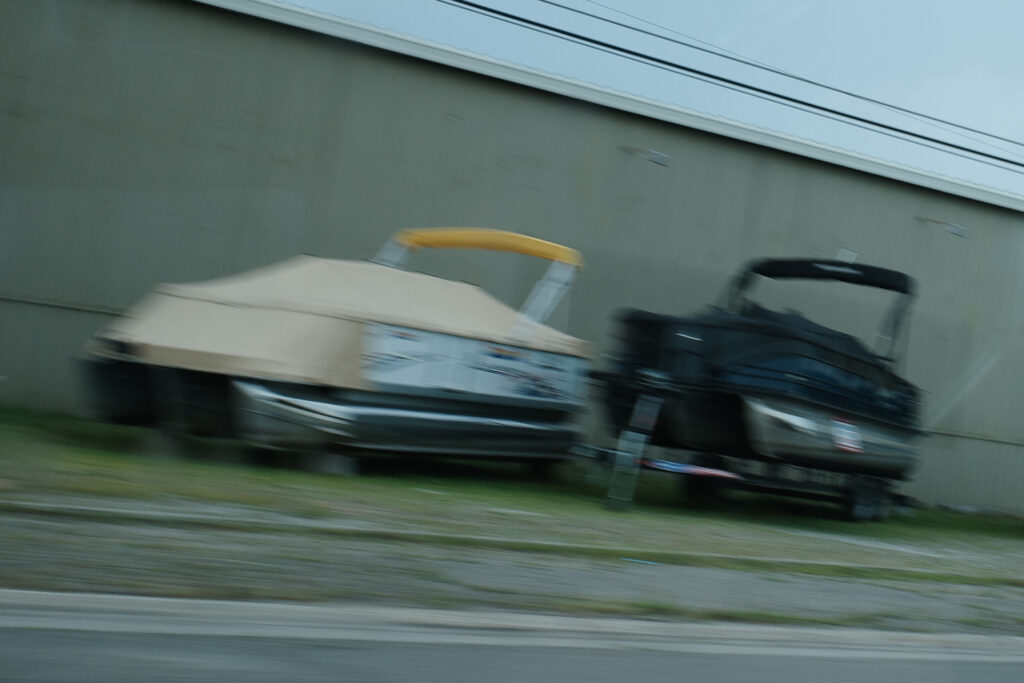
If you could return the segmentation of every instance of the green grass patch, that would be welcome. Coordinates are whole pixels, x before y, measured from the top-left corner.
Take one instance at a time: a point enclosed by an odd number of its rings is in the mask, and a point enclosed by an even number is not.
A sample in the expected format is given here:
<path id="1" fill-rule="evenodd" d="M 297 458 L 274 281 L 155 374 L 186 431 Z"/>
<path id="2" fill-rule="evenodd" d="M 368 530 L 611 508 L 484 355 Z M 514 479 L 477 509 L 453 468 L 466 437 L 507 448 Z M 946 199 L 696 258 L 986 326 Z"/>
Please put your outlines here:
<path id="1" fill-rule="evenodd" d="M 86 515 L 79 511 L 46 507 L 30 512 L 37 515 L 79 518 L 86 516 L 97 521 L 176 527 L 197 527 L 229 531 L 289 533 L 417 545 L 425 544 L 466 548 L 483 548 L 539 555 L 550 555 L 583 558 L 599 561 L 639 561 L 644 563 L 845 579 L 987 586 L 1024 587 L 1024 577 L 945 572 L 889 567 L 880 567 L 683 552 L 669 550 L 586 545 L 431 532 L 340 528 L 332 526 L 301 526 L 263 521 L 254 523 L 247 520 L 213 516 L 165 517 L 115 509 L 91 512 Z M 0 509 L 27 511 L 0 502 Z"/>
<path id="2" fill-rule="evenodd" d="M 185 514 L 209 506 L 235 506 L 234 517 L 248 510 L 322 520 L 350 522 L 372 527 L 363 533 L 389 539 L 452 544 L 479 544 L 538 553 L 563 553 L 611 560 L 626 547 L 640 560 L 730 569 L 802 573 L 849 578 L 902 579 L 915 572 L 924 580 L 986 585 L 1023 585 L 1014 578 L 977 576 L 966 552 L 959 565 L 952 560 L 939 562 L 924 553 L 900 555 L 883 544 L 901 544 L 940 549 L 954 540 L 960 549 L 987 542 L 988 548 L 1024 538 L 1024 520 L 923 509 L 883 524 L 852 524 L 839 520 L 836 506 L 784 498 L 735 493 L 718 509 L 695 509 L 682 505 L 677 477 L 646 472 L 640 477 L 636 504 L 626 512 L 611 512 L 602 508 L 603 487 L 588 482 L 583 464 L 562 466 L 550 481 L 534 481 L 518 462 L 469 463 L 428 458 L 370 458 L 358 477 L 321 475 L 286 467 L 163 457 L 146 452 L 150 431 L 102 424 L 78 418 L 0 407 L 0 495 L 9 500 L 57 501 L 71 497 L 92 501 L 131 500 L 158 503 Z M 799 562 L 777 562 L 788 557 Z"/>
<path id="3" fill-rule="evenodd" d="M 834 617 L 818 617 L 757 610 L 700 609 L 665 603 L 639 601 L 604 601 L 563 599 L 552 602 L 552 608 L 560 613 L 596 616 L 641 617 L 672 620 L 711 621 L 773 625 L 800 626 L 879 627 L 892 618 L 892 614 L 859 614 Z"/>

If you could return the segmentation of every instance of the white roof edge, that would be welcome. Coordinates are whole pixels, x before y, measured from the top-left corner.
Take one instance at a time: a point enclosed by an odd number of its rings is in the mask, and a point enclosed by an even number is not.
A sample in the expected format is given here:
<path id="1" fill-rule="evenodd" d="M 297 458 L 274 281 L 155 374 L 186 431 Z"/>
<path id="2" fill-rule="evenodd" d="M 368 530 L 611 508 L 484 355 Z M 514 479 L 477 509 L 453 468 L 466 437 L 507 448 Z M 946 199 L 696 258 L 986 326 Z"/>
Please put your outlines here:
<path id="1" fill-rule="evenodd" d="M 997 206 L 1024 212 L 1024 197 L 863 155 L 846 150 L 655 101 L 510 63 L 338 17 L 317 13 L 298 6 L 287 6 L 275 0 L 194 0 L 202 3 L 219 7 L 484 75 L 651 118 L 759 145 Z"/>

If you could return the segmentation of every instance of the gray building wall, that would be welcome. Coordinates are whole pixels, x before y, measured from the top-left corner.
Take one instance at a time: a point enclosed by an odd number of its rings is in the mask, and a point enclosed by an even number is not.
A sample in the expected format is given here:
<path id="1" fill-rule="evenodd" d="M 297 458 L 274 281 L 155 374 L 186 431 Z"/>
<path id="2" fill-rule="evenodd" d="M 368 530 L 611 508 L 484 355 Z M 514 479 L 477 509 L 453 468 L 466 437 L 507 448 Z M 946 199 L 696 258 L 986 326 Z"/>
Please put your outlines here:
<path id="1" fill-rule="evenodd" d="M 1024 511 L 1024 426 L 1017 415 L 1024 372 L 1021 316 L 1014 307 L 1023 290 L 1024 222 L 1019 213 L 207 7 L 182 0 L 0 0 L 0 377 L 0 402 L 79 412 L 85 407 L 71 360 L 90 333 L 157 282 L 209 279 L 301 253 L 348 258 L 369 257 L 394 230 L 414 226 L 467 225 L 511 229 L 567 244 L 583 251 L 588 266 L 553 322 L 605 349 L 609 341 L 609 315 L 626 305 L 686 313 L 713 300 L 742 261 L 761 256 L 834 257 L 842 247 L 858 252 L 858 261 L 907 271 L 919 280 L 921 294 L 912 318 L 907 374 L 926 391 L 928 424 L 939 433 L 923 441 L 923 467 L 908 491 L 925 499 Z M 517 304 L 544 266 L 521 256 L 424 252 L 412 265 L 478 283 Z M 825 323 L 865 330 L 881 315 L 865 293 L 798 291 L 796 307 Z M 668 166 L 649 162 L 646 149 L 667 155 Z M 964 227 L 961 237 L 943 223 Z"/>

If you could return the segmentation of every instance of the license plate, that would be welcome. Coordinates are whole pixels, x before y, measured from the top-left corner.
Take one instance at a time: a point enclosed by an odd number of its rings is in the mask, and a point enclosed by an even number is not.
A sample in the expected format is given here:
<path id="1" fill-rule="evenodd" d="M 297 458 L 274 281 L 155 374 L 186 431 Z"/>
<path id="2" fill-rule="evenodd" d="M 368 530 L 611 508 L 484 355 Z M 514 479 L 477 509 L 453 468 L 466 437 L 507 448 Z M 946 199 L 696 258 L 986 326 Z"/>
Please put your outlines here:
<path id="1" fill-rule="evenodd" d="M 861 434 L 860 430 L 855 424 L 841 419 L 833 418 L 831 423 L 833 442 L 836 448 L 842 451 L 860 453 L 863 449 Z"/>

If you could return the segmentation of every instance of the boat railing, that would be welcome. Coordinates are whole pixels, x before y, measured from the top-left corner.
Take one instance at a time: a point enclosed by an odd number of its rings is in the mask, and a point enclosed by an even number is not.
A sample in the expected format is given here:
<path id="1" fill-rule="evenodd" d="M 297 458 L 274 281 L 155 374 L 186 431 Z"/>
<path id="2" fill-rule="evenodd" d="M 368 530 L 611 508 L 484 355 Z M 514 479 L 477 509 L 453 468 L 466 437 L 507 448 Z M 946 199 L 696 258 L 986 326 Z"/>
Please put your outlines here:
<path id="1" fill-rule="evenodd" d="M 401 230 L 390 239 L 372 260 L 377 264 L 402 269 L 411 253 L 423 248 L 462 249 L 479 249 L 523 254 L 549 260 L 551 264 L 543 277 L 537 282 L 520 309 L 520 314 L 509 333 L 510 341 L 526 341 L 532 336 L 538 325 L 546 320 L 569 289 L 577 273 L 583 266 L 583 256 L 575 249 L 527 235 L 502 230 L 460 227 L 456 228 L 427 228 Z"/>

